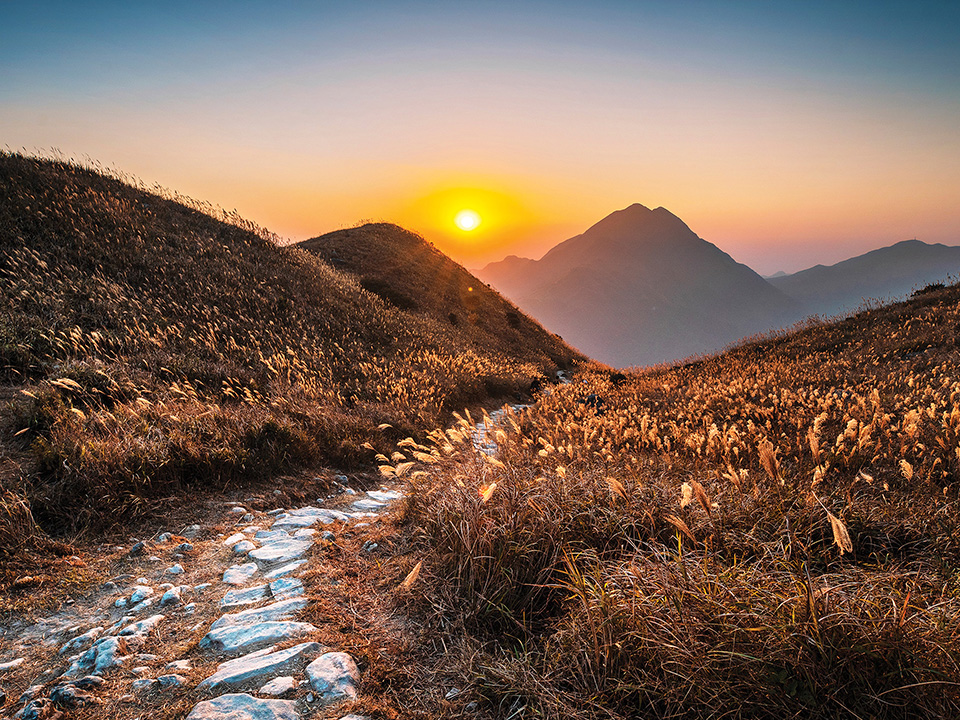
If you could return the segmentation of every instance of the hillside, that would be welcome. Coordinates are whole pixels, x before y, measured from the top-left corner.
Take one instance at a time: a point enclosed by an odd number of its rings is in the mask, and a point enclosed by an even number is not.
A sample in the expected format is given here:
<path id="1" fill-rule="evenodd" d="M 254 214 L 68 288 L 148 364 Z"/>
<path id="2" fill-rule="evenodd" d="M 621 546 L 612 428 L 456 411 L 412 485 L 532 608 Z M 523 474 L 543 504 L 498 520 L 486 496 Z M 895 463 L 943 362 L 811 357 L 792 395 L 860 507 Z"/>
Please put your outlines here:
<path id="1" fill-rule="evenodd" d="M 570 349 L 556 336 L 544 331 L 542 327 L 421 237 L 393 224 L 366 224 L 361 226 L 333 232 L 299 243 L 298 247 L 315 254 L 334 267 L 356 276 L 361 286 L 395 307 L 453 327 L 473 347 L 481 349 L 496 348 L 508 356 L 565 366 L 571 361 Z"/>
<path id="2" fill-rule="evenodd" d="M 576 355 L 517 313 L 518 338 L 503 350 L 466 327 L 407 312 L 360 287 L 354 277 L 299 249 L 278 247 L 266 234 L 232 216 L 215 216 L 100 173 L 67 164 L 4 153 L 0 158 L 0 366 L 8 408 L 3 429 L 1 538 L 18 546 L 38 536 L 27 511 L 49 532 L 64 533 L 122 527 L 129 519 L 161 511 L 168 498 L 202 493 L 323 465 L 343 469 L 369 467 L 376 449 L 399 437 L 420 434 L 445 422 L 451 412 L 527 389 L 532 381 L 567 366 Z M 431 304 L 432 286 L 404 290 L 402 277 L 395 287 Z"/>
<path id="3" fill-rule="evenodd" d="M 539 261 L 511 258 L 486 266 L 478 276 L 498 289 L 547 327 L 590 356 L 618 367 L 655 364 L 717 350 L 743 337 L 794 321 L 802 313 L 799 305 L 747 267 L 693 233 L 681 220 L 663 208 L 652 210 L 637 204 L 608 216 L 583 233 L 556 246 Z"/>
<path id="4" fill-rule="evenodd" d="M 957 375 L 960 285 L 917 294 L 906 302 L 741 346 L 702 361 L 638 373 L 587 372 L 523 412 L 507 415 L 497 434 L 495 459 L 476 452 L 469 423 L 433 437 L 435 461 L 414 481 L 408 520 L 424 543 L 407 558 L 407 568 L 422 560 L 423 585 L 407 601 L 424 627 L 452 629 L 426 632 L 421 644 L 452 649 L 439 659 L 437 672 L 460 690 L 443 716 L 458 717 L 476 703 L 493 718 L 514 712 L 551 719 L 648 718 L 929 719 L 960 718 L 960 380 Z"/>
<path id="5" fill-rule="evenodd" d="M 926 243 L 916 240 L 908 240 L 861 255 L 830 266 L 819 265 L 793 274 L 767 278 L 771 284 L 802 304 L 808 313 L 830 316 L 854 310 L 866 300 L 883 300 L 905 296 L 913 290 L 931 283 L 944 282 L 950 274 L 956 277 L 960 271 L 960 247 Z"/>

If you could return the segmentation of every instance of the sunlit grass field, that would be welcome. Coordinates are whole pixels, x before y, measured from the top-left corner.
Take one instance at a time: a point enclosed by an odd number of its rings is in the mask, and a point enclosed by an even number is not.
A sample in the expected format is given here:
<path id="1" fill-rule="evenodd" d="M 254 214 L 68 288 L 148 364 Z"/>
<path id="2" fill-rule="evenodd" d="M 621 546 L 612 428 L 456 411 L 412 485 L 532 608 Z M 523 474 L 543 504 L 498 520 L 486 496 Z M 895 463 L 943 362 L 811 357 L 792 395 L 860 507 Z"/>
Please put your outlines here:
<path id="1" fill-rule="evenodd" d="M 320 464 L 346 469 L 370 466 L 375 449 L 442 425 L 454 410 L 518 392 L 579 356 L 532 322 L 523 345 L 478 345 L 458 327 L 390 304 L 308 252 L 278 245 L 274 236 L 234 215 L 99 169 L 5 153 L 0 158 L 0 373 L 4 389 L 4 510 L 0 515 L 0 541 L 14 549 L 33 538 L 31 515 L 45 530 L 63 535 L 109 529 L 163 509 L 166 501 Z M 553 359 L 529 348 L 552 345 Z"/>
<path id="2" fill-rule="evenodd" d="M 745 344 L 724 354 L 682 366 L 632 373 L 588 372 L 505 421 L 494 435 L 499 450 L 492 458 L 472 448 L 469 421 L 433 435 L 430 445 L 400 447 L 383 472 L 408 474 L 413 492 L 405 519 L 420 544 L 422 598 L 408 598 L 413 609 L 457 650 L 444 661 L 472 691 L 461 696 L 461 707 L 480 698 L 496 717 L 607 718 L 944 718 L 960 716 L 960 362 L 960 287 L 922 290 L 907 302 Z"/>

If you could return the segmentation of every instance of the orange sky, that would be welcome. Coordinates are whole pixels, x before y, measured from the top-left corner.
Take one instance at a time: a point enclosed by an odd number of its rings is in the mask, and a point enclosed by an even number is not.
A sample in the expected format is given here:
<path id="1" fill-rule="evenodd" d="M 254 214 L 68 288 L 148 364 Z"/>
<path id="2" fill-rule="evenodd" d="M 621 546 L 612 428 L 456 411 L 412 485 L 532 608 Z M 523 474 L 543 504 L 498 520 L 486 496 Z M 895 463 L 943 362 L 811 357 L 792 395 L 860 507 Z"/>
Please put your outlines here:
<path id="1" fill-rule="evenodd" d="M 191 25 L 181 23 L 178 6 L 142 8 L 104 1 L 78 8 L 66 2 L 4 9 L 0 33 L 0 140 L 12 149 L 62 149 L 233 210 L 293 241 L 367 220 L 396 222 L 421 233 L 467 267 L 475 268 L 510 253 L 534 257 L 632 202 L 669 208 L 701 236 L 763 273 L 832 262 L 907 238 L 960 245 L 960 55 L 950 29 L 960 17 L 951 4 L 810 3 L 799 5 L 760 3 L 499 3 L 369 2 L 351 8 L 332 3 L 264 8 L 245 3 L 196 9 Z M 484 223 L 470 234 L 455 228 L 452 217 L 464 206 L 480 212 Z"/>

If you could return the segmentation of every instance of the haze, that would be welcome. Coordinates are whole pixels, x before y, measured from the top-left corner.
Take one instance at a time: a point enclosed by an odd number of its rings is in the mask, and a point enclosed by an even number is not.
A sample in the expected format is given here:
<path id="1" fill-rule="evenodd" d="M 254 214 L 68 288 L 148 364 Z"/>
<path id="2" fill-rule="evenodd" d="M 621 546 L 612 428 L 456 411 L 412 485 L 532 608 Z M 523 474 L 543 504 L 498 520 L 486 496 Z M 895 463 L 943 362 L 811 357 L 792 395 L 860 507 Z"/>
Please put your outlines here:
<path id="1" fill-rule="evenodd" d="M 616 209 L 635 202 L 671 209 L 701 236 L 760 272 L 794 271 L 816 263 L 830 263 L 908 238 L 952 244 L 960 243 L 960 48 L 954 40 L 960 12 L 957 3 L 596 2 L 592 3 L 176 3 L 157 4 L 42 2 L 0 5 L 0 142 L 13 150 L 59 150 L 69 157 L 88 157 L 239 213 L 293 241 L 367 220 L 391 221 L 417 231 L 469 268 L 513 254 L 535 257 Z M 484 222 L 469 234 L 458 229 L 452 219 L 464 207 L 479 212 Z"/>

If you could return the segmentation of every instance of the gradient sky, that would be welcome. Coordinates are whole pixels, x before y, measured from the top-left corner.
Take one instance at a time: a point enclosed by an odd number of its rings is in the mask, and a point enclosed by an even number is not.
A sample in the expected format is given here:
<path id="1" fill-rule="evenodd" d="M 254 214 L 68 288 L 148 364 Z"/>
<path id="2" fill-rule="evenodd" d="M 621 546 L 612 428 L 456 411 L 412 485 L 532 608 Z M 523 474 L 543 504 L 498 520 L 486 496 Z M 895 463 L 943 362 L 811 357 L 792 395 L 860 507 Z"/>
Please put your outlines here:
<path id="1" fill-rule="evenodd" d="M 696 233 L 763 273 L 829 263 L 907 238 L 960 245 L 960 3 L 894 2 L 493 2 L 19 2 L 0 0 L 0 146 L 86 157 L 201 200 L 212 201 L 295 241 L 368 220 L 394 221 L 419 232 L 470 268 L 511 253 L 533 257 L 633 202 L 665 207 L 684 219 Z M 452 217 L 462 206 L 475 208 L 485 220 L 472 234 L 457 230 Z"/>

